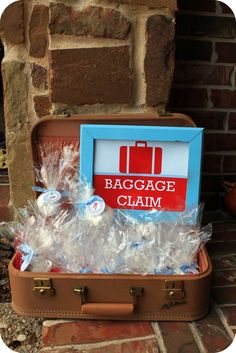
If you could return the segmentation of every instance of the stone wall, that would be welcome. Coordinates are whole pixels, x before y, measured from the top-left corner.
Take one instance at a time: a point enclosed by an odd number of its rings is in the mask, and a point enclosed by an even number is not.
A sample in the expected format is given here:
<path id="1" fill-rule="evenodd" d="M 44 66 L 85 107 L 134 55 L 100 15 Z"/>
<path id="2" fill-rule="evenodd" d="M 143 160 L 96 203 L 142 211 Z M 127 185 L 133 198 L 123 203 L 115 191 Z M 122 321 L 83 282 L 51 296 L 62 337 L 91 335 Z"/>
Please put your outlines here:
<path id="1" fill-rule="evenodd" d="M 2 17 L 0 26 L 5 52 L 5 57 L 2 64 L 7 145 L 9 156 L 9 174 L 11 186 L 11 200 L 15 206 L 21 206 L 32 196 L 31 187 L 33 182 L 32 171 L 32 162 L 30 158 L 30 129 L 37 120 L 45 115 L 95 113 L 154 112 L 162 109 L 167 105 L 174 68 L 174 46 L 176 0 L 170 0 L 25 0 L 17 1 L 6 9 Z"/>

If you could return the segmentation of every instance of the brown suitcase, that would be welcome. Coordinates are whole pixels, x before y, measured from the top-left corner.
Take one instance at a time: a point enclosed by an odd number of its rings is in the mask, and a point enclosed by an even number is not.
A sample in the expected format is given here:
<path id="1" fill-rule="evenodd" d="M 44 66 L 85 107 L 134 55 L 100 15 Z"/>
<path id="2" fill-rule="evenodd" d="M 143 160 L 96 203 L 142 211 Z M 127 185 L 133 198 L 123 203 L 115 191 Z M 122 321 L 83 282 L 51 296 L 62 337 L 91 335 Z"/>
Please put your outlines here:
<path id="1" fill-rule="evenodd" d="M 14 266 L 14 257 L 9 266 L 9 270 L 12 298 L 12 307 L 19 315 L 56 318 L 105 319 L 128 320 L 155 320 L 190 321 L 198 319 L 207 314 L 209 305 L 210 278 L 212 269 L 209 257 L 204 246 L 198 255 L 199 261 L 200 273 L 196 275 L 130 275 L 76 274 L 20 272 Z M 115 124 L 176 126 L 194 127 L 194 123 L 189 117 L 179 114 L 165 116 L 137 114 L 133 115 L 122 115 L 108 116 L 84 116 L 45 118 L 35 125 L 32 132 L 33 160 L 37 162 L 38 158 L 38 144 L 47 143 L 51 139 L 67 138 L 69 142 L 79 142 L 80 130 L 80 124 Z"/>

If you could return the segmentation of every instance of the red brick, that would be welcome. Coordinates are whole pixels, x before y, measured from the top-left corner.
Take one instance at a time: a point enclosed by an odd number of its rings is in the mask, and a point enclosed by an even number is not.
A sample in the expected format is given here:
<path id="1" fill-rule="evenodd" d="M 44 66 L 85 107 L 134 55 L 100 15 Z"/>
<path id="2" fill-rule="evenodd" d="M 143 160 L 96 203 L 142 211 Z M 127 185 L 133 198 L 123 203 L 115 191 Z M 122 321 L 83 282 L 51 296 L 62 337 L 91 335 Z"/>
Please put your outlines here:
<path id="1" fill-rule="evenodd" d="M 207 61 L 207 62 L 211 61 L 212 52 L 213 48 L 213 44 L 209 41 L 205 41 L 186 39 L 178 39 L 177 37 L 176 44 L 176 56 L 177 60 L 184 60 L 203 61 Z"/>
<path id="2" fill-rule="evenodd" d="M 6 8 L 2 15 L 0 19 L 0 32 L 3 32 L 3 37 L 6 41 L 11 43 L 12 44 L 20 44 L 24 42 L 24 21 L 23 6 L 23 2 L 21 1 L 15 1 Z"/>
<path id="3" fill-rule="evenodd" d="M 214 269 L 223 269 L 232 268 L 236 267 L 236 254 L 231 255 L 227 255 L 227 254 L 225 255 L 211 256 L 211 258 L 212 264 Z"/>
<path id="4" fill-rule="evenodd" d="M 208 223 L 217 222 L 222 219 L 223 219 L 224 221 L 225 217 L 222 211 L 220 210 L 216 210 L 212 211 L 206 212 L 203 213 L 202 222 L 203 225 L 207 225 Z"/>
<path id="5" fill-rule="evenodd" d="M 215 12 L 216 8 L 216 1 L 214 0 L 207 0 L 201 1 L 203 0 L 198 1 L 194 0 L 178 0 L 178 8 L 181 10 L 195 11 L 210 12 Z"/>
<path id="6" fill-rule="evenodd" d="M 207 151 L 218 151 L 220 147 L 220 141 L 219 143 L 220 138 L 219 134 L 213 133 L 205 133 L 204 145 L 204 149 Z"/>
<path id="7" fill-rule="evenodd" d="M 176 29 L 177 35 L 192 36 L 204 36 L 222 38 L 235 38 L 236 32 L 235 19 L 230 17 L 205 16 L 191 15 L 182 13 L 178 14 L 177 12 L 176 19 L 176 23 L 177 25 Z"/>
<path id="8" fill-rule="evenodd" d="M 198 353 L 199 351 L 188 324 L 183 322 L 160 322 L 159 325 L 166 348 L 168 352 L 168 353 L 185 352 Z"/>
<path id="9" fill-rule="evenodd" d="M 236 61 L 236 43 L 216 43 L 215 45 L 215 49 L 217 56 L 217 62 L 222 63 L 233 63 L 233 65 Z"/>
<path id="10" fill-rule="evenodd" d="M 78 105 L 102 103 L 106 104 L 119 103 L 130 103 L 132 100 L 132 85 L 130 65 L 130 55 L 128 46 L 123 46 L 119 47 L 85 48 L 80 49 L 54 50 L 50 51 L 51 63 L 51 101 L 57 103 L 61 103 L 73 105 Z"/>
<path id="11" fill-rule="evenodd" d="M 229 6 L 225 4 L 221 1 L 219 1 L 221 7 L 222 13 L 228 14 L 232 14 L 233 16 L 233 12 L 232 10 Z"/>
<path id="12" fill-rule="evenodd" d="M 228 221 L 223 220 L 222 222 L 217 222 L 219 223 L 214 224 L 214 231 L 221 232 L 236 231 L 236 222 L 230 221 L 232 220 L 226 220 Z"/>
<path id="13" fill-rule="evenodd" d="M 205 85 L 204 84 L 208 85 L 212 84 L 213 85 L 231 85 L 231 74 L 233 73 L 234 67 L 232 66 L 223 66 L 211 65 L 195 64 L 177 63 L 175 68 L 174 83 Z"/>
<path id="14" fill-rule="evenodd" d="M 230 113 L 228 121 L 228 128 L 231 129 L 236 129 L 236 113 Z"/>
<path id="15" fill-rule="evenodd" d="M 35 96 L 34 99 L 34 105 L 36 113 L 39 118 L 41 118 L 50 114 L 51 102 L 50 104 L 49 97 L 47 96 Z"/>
<path id="16" fill-rule="evenodd" d="M 228 134 L 206 133 L 205 136 L 205 150 L 208 151 L 226 151 L 235 150 L 236 148 L 236 135 L 234 134 Z"/>
<path id="17" fill-rule="evenodd" d="M 156 106 L 160 104 L 167 104 L 168 99 L 173 77 L 174 69 L 174 42 L 175 30 L 173 21 L 162 15 L 155 15 L 148 18 L 147 25 L 147 46 L 146 55 L 144 63 L 146 84 L 147 89 L 146 94 L 146 98 L 148 106 Z"/>
<path id="18" fill-rule="evenodd" d="M 206 89 L 195 88 L 191 88 L 173 87 L 170 98 L 170 105 L 173 109 L 182 107 L 187 108 L 194 108 L 192 107 L 200 108 L 207 107 L 208 103 L 208 94 Z"/>
<path id="19" fill-rule="evenodd" d="M 213 241 L 227 241 L 231 240 L 236 241 L 236 231 L 221 232 L 217 232 L 217 231 L 213 233 Z"/>
<path id="20" fill-rule="evenodd" d="M 159 9 L 163 8 L 167 8 L 173 11 L 177 10 L 177 1 L 175 0 L 116 0 L 117 3 L 121 3 L 133 5 L 143 5 L 147 6 L 151 8 L 159 8 Z M 114 0 L 109 0 L 109 1 L 114 3 Z"/>
<path id="21" fill-rule="evenodd" d="M 67 322 L 57 323 L 51 326 L 47 327 L 43 327 L 42 336 L 42 346 L 54 346 L 76 344 L 92 343 L 110 340 L 113 339 L 121 339 L 145 336 L 152 335 L 153 331 L 150 322 L 130 322 L 100 321 L 77 321 L 73 322 Z"/>
<path id="22" fill-rule="evenodd" d="M 201 197 L 201 201 L 204 202 L 204 211 L 208 211 L 215 210 L 219 208 L 219 203 L 218 196 L 216 194 L 210 193 L 202 193 Z"/>
<path id="23" fill-rule="evenodd" d="M 236 286 L 231 286 L 233 287 L 212 287 L 211 292 L 212 297 L 214 301 L 218 304 L 236 304 Z"/>
<path id="24" fill-rule="evenodd" d="M 216 172 L 220 172 L 221 170 L 221 166 L 223 158 L 223 156 L 219 155 L 204 155 L 203 158 L 203 172 L 209 172 L 213 173 Z"/>
<path id="25" fill-rule="evenodd" d="M 226 269 L 216 269 L 218 270 L 214 270 L 212 274 L 212 285 L 215 286 L 236 285 L 236 270 Z"/>
<path id="26" fill-rule="evenodd" d="M 213 175 L 215 176 L 209 175 L 204 175 L 203 173 L 202 180 L 202 187 L 201 185 L 202 192 L 215 192 L 219 190 L 220 186 L 220 176 L 218 175 Z"/>
<path id="27" fill-rule="evenodd" d="M 214 311 L 211 311 L 209 315 L 207 315 L 204 319 L 200 320 L 195 323 L 196 327 L 199 332 L 204 346 L 207 352 L 212 353 L 223 351 L 225 349 L 231 344 L 231 340 L 223 325 Z"/>
<path id="28" fill-rule="evenodd" d="M 223 313 L 226 318 L 228 325 L 232 326 L 236 326 L 236 306 L 230 306 L 228 307 L 222 307 L 221 309 Z"/>
<path id="29" fill-rule="evenodd" d="M 39 65 L 35 64 L 32 65 L 31 73 L 32 79 L 32 83 L 35 88 L 40 88 L 47 89 L 48 87 L 48 74 L 47 69 Z"/>
<path id="30" fill-rule="evenodd" d="M 37 58 L 42 58 L 45 56 L 48 45 L 48 36 L 47 31 L 49 20 L 49 9 L 47 6 L 41 5 L 35 5 L 32 12 L 29 25 L 29 27 L 30 51 L 29 49 L 30 56 Z"/>
<path id="31" fill-rule="evenodd" d="M 228 241 L 226 242 L 211 242 L 207 244 L 207 247 L 210 254 L 214 255 L 214 257 L 219 256 L 221 256 L 234 253 L 236 254 L 236 242 L 234 241 Z"/>
<path id="32" fill-rule="evenodd" d="M 87 352 L 92 353 L 126 353 L 159 353 L 158 345 L 155 339 L 149 339 L 145 340 L 140 340 L 129 342 L 122 342 L 115 344 L 108 344 L 104 346 L 97 348 L 90 347 L 86 346 L 86 348 L 82 348 L 84 347 L 73 349 L 73 348 L 64 349 L 66 348 L 60 349 L 54 349 L 48 350 L 45 352 L 52 353 L 83 353 Z M 41 353 L 42 353 L 46 351 L 42 350 Z"/>
<path id="33" fill-rule="evenodd" d="M 224 173 L 228 172 L 232 172 L 232 173 L 236 171 L 236 155 L 232 155 L 232 156 L 226 155 L 225 157 L 224 155 L 223 170 Z M 236 136 L 235 137 L 236 139 Z"/>
<path id="34" fill-rule="evenodd" d="M 211 100 L 215 108 L 236 108 L 236 91 L 227 90 L 213 89 L 211 92 Z"/>
<path id="35" fill-rule="evenodd" d="M 103 37 L 119 39 L 123 39 L 126 38 L 131 28 L 131 24 L 125 16 L 121 12 L 111 9 L 104 8 L 96 6 L 89 6 L 81 11 L 76 11 L 73 7 L 65 5 L 61 3 L 52 3 L 50 6 L 51 17 L 49 26 L 51 34 L 58 34 L 82 36 Z"/>
<path id="36" fill-rule="evenodd" d="M 209 110 L 207 111 L 189 111 L 184 113 L 188 115 L 194 120 L 194 121 L 198 127 L 204 127 L 205 129 L 216 130 L 220 130 L 224 129 L 224 122 L 227 116 L 227 111 L 225 112 L 218 112 Z"/>

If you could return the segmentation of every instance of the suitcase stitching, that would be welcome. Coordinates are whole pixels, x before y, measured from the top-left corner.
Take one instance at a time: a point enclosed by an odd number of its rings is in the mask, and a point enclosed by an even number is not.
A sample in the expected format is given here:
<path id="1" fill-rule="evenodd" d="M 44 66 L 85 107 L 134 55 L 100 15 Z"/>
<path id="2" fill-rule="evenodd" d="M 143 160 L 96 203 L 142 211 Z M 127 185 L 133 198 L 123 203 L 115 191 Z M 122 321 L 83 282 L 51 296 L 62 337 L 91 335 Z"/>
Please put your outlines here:
<path id="1" fill-rule="evenodd" d="M 76 311 L 70 311 L 50 310 L 35 310 L 19 309 L 23 307 L 21 306 L 13 304 L 11 305 L 15 308 L 20 308 L 18 309 L 22 312 L 20 313 L 31 314 L 58 314 L 62 315 L 66 317 L 71 315 L 75 315 L 80 317 L 89 318 L 102 317 L 104 316 L 84 314 Z M 134 314 L 128 317 L 131 318 L 141 318 L 139 319 L 146 318 L 158 318 L 156 317 L 163 318 L 187 318 L 198 317 L 199 315 L 203 315 L 207 313 L 208 311 L 209 310 L 205 311 L 200 311 L 183 314 L 158 314 L 160 313 L 154 314 Z M 108 318 L 105 315 L 104 318 Z M 122 317 L 123 320 L 126 317 Z"/>

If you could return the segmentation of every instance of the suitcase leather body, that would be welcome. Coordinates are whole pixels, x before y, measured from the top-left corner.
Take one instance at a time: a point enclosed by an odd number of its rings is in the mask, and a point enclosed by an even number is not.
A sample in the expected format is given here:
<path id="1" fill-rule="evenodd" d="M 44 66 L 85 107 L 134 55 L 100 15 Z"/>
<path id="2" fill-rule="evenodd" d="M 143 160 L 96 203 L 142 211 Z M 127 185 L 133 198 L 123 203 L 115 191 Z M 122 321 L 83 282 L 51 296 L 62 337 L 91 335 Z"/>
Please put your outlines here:
<path id="1" fill-rule="evenodd" d="M 200 252 L 198 258 L 200 269 L 200 273 L 196 275 L 132 275 L 126 274 L 122 275 L 47 273 L 20 272 L 14 267 L 15 256 L 10 263 L 9 270 L 12 297 L 12 307 L 19 315 L 52 318 L 66 318 L 128 320 L 154 320 L 177 321 L 190 321 L 198 319 L 207 314 L 209 306 L 209 300 L 210 280 L 212 267 L 206 250 L 204 246 Z M 183 115 L 177 114 L 166 117 L 161 117 L 154 115 L 138 115 L 117 115 L 109 117 L 101 116 L 77 116 L 68 118 L 60 117 L 42 119 L 33 129 L 32 133 L 33 161 L 38 162 L 38 143 L 46 143 L 53 140 L 57 141 L 67 139 L 68 143 L 78 142 L 81 124 L 116 124 L 178 126 L 193 127 L 194 124 L 191 119 Z"/>

